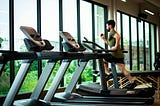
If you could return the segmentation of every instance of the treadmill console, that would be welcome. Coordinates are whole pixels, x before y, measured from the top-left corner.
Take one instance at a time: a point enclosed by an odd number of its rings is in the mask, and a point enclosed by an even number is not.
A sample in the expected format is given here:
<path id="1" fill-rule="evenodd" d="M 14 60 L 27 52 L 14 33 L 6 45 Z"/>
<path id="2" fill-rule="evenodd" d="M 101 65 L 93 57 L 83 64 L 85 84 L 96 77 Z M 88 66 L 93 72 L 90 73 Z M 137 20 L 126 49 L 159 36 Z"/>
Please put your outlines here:
<path id="1" fill-rule="evenodd" d="M 84 47 L 83 46 L 81 43 L 77 42 L 76 41 L 71 35 L 70 33 L 66 32 L 64 32 L 60 31 L 60 35 L 63 39 L 64 40 L 62 44 L 65 50 L 65 51 L 69 52 L 73 52 L 84 51 L 87 49 Z"/>
<path id="2" fill-rule="evenodd" d="M 24 38 L 24 42 L 26 46 L 29 51 L 34 51 L 39 52 L 45 50 L 52 50 L 54 48 L 50 43 L 48 40 L 42 39 L 40 35 L 38 35 L 40 34 L 36 32 L 34 28 L 26 26 L 21 26 L 20 28 L 22 32 L 26 35 L 27 38 Z"/>

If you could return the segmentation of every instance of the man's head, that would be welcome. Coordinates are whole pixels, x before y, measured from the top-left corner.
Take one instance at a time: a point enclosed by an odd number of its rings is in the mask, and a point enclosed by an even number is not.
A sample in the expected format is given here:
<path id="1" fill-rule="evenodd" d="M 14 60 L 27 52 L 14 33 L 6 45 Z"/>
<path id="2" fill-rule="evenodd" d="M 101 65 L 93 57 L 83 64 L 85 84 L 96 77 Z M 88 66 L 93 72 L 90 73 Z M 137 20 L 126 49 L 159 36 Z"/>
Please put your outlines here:
<path id="1" fill-rule="evenodd" d="M 113 28 L 115 27 L 115 21 L 113 20 L 108 20 L 106 24 L 107 28 L 108 32 L 109 31 Z"/>

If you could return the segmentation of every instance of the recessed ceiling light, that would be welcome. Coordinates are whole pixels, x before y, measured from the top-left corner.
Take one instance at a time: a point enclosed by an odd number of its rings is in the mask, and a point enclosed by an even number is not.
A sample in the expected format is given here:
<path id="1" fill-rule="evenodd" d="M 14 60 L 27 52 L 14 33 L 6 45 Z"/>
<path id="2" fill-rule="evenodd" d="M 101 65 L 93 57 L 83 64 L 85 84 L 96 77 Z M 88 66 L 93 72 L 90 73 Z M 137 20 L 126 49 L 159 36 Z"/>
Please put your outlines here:
<path id="1" fill-rule="evenodd" d="M 127 2 L 127 0 L 120 0 L 123 2 Z"/>
<path id="2" fill-rule="evenodd" d="M 148 13 L 152 15 L 154 15 L 154 13 L 146 9 L 144 10 L 147 14 Z"/>

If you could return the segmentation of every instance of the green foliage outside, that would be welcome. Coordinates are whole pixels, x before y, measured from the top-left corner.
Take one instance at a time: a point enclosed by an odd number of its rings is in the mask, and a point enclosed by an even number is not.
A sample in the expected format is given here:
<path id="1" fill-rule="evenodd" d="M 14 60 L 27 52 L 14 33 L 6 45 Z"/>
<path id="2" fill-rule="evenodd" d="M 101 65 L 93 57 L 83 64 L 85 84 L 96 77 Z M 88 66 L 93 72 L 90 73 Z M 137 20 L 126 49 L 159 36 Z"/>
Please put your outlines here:
<path id="1" fill-rule="evenodd" d="M 3 41 L 3 40 L 0 36 L 0 45 Z"/>
<path id="2" fill-rule="evenodd" d="M 0 36 L 0 47 L 1 49 L 1 44 L 3 41 L 3 40 Z"/>
<path id="3" fill-rule="evenodd" d="M 92 70 L 92 65 L 88 65 L 92 62 L 89 62 L 82 74 L 81 77 L 81 81 L 84 82 L 89 82 L 93 81 Z M 71 64 L 67 71 L 65 77 L 64 75 L 65 83 L 64 81 L 65 85 L 63 86 L 67 86 L 69 83 L 76 68 L 78 64 L 78 61 L 73 61 L 73 63 L 71 63 Z"/>
<path id="4" fill-rule="evenodd" d="M 23 83 L 19 93 L 30 92 L 32 92 L 34 88 L 37 83 L 38 79 L 37 65 L 37 61 L 34 61 L 30 68 L 30 69 L 24 81 L 24 83 Z M 8 93 L 10 86 L 10 78 L 9 80 L 10 76 L 9 63 L 9 61 L 6 65 L 0 78 L 0 95 L 6 95 Z M 73 61 L 69 67 L 65 75 L 64 80 L 65 81 L 64 83 L 65 87 L 70 81 L 71 76 L 72 76 L 75 69 L 77 65 L 77 61 Z M 88 81 L 92 81 L 92 68 L 91 66 L 87 66 L 87 67 L 83 73 L 81 77 L 83 82 Z M 53 71 L 45 88 L 46 89 L 48 89 L 50 86 L 58 69 L 59 69 L 60 63 L 61 62 L 57 62 L 57 63 Z M 20 66 L 22 61 L 15 61 L 15 74 L 16 74 Z M 47 61 L 42 61 L 42 66 L 44 67 L 46 62 Z"/>
<path id="5" fill-rule="evenodd" d="M 37 73 L 38 62 L 36 61 L 34 61 L 31 66 L 29 72 L 28 70 L 28 74 L 26 76 L 19 93 L 29 92 L 33 91 L 34 88 L 37 83 L 38 79 L 38 71 Z M 0 96 L 2 95 L 6 95 L 8 93 L 10 86 L 10 66 L 9 61 L 5 66 L 3 70 L 2 75 L 0 77 Z M 64 77 L 64 86 L 67 86 L 70 81 L 71 78 L 75 69 L 78 64 L 78 62 L 79 61 L 75 60 L 73 61 L 72 61 Z M 91 83 L 92 79 L 92 62 L 89 62 L 82 74 L 81 76 L 82 82 L 86 82 L 90 81 Z M 54 68 L 48 81 L 46 85 L 45 89 L 47 89 L 49 88 L 51 84 L 54 79 L 55 74 L 56 75 L 58 68 L 59 70 L 60 65 L 60 61 L 59 60 L 56 64 L 55 68 Z M 15 74 L 16 76 L 18 69 L 19 71 L 20 66 L 22 63 L 22 61 L 21 60 L 17 60 L 14 62 L 15 70 Z M 24 44 L 22 44 L 20 48 L 20 51 L 27 51 L 27 50 Z M 46 60 L 42 60 L 42 71 L 45 66 L 46 62 Z M 1 38 L 0 41 L 1 43 Z M 3 42 L 3 39 L 2 40 Z"/>

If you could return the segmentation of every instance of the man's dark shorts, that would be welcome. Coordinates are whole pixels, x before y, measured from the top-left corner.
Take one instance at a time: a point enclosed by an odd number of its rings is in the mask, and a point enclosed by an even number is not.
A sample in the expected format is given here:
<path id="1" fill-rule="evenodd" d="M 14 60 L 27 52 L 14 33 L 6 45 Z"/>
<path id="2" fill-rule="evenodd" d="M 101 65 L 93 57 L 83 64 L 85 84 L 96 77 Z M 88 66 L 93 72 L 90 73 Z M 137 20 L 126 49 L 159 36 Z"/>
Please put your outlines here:
<path id="1" fill-rule="evenodd" d="M 125 64 L 124 59 L 125 58 L 117 58 L 111 55 L 109 57 L 104 60 L 111 63 L 112 62 Z"/>

